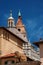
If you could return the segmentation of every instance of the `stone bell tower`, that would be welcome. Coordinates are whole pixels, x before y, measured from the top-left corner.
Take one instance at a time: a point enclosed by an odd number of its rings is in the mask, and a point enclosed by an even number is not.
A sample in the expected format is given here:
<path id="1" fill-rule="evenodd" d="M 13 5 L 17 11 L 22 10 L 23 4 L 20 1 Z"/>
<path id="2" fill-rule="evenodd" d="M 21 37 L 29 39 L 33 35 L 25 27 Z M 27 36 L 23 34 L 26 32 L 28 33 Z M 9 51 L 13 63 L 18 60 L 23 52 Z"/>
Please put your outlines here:
<path id="1" fill-rule="evenodd" d="M 10 17 L 8 19 L 8 27 L 14 27 L 14 18 L 12 16 L 12 10 L 10 10 Z"/>
<path id="2" fill-rule="evenodd" d="M 26 32 L 25 27 L 22 22 L 22 18 L 20 10 L 18 14 L 18 19 L 16 24 L 16 28 L 17 28 L 20 33 L 21 31 L 21 35 L 22 33 L 25 38 L 26 36 Z"/>

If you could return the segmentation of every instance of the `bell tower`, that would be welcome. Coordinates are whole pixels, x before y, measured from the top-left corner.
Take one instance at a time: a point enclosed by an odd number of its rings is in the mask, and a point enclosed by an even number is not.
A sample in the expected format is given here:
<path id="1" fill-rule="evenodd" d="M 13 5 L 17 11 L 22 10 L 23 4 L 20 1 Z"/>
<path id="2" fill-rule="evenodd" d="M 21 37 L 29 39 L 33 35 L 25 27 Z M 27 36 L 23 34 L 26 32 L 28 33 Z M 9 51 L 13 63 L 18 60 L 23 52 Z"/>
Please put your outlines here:
<path id="1" fill-rule="evenodd" d="M 10 10 L 10 17 L 8 19 L 8 27 L 14 27 L 14 18 L 12 16 L 12 10 Z"/>
<path id="2" fill-rule="evenodd" d="M 21 32 L 21 33 L 25 38 L 26 36 L 26 32 L 25 27 L 22 22 L 22 18 L 20 10 L 18 14 L 18 19 L 16 25 L 17 30 L 20 32 Z"/>

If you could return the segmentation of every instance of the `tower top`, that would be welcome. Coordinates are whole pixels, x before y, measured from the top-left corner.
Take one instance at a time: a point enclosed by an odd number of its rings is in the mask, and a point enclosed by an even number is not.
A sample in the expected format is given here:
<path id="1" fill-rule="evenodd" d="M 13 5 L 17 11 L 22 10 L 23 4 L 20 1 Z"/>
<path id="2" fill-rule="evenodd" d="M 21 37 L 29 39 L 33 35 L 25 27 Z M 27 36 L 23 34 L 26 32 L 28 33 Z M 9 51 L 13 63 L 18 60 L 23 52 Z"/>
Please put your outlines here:
<path id="1" fill-rule="evenodd" d="M 10 10 L 10 17 L 7 19 L 14 19 L 12 16 L 12 10 Z"/>
<path id="2" fill-rule="evenodd" d="M 21 13 L 19 9 L 18 16 L 21 16 Z"/>
<path id="3" fill-rule="evenodd" d="M 12 10 L 10 10 L 10 17 L 12 17 Z"/>
<path id="4" fill-rule="evenodd" d="M 22 18 L 20 10 L 19 9 L 18 15 L 18 19 L 16 25 L 23 25 L 22 22 Z"/>
<path id="5" fill-rule="evenodd" d="M 40 41 L 43 41 L 42 37 L 41 39 L 40 37 Z"/>

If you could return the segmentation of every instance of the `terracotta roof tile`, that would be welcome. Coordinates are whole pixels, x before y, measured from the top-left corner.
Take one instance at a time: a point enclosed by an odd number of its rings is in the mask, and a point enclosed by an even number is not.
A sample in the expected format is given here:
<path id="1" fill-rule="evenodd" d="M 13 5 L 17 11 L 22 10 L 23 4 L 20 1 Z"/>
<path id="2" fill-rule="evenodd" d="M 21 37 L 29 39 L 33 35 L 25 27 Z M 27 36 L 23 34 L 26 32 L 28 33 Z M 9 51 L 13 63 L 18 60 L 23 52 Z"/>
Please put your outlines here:
<path id="1" fill-rule="evenodd" d="M 13 57 L 16 56 L 14 53 L 11 53 L 0 57 L 1 58 Z"/>
<path id="2" fill-rule="evenodd" d="M 21 39 L 26 42 L 28 42 L 27 38 L 24 38 L 22 34 L 15 28 L 7 28 L 7 30 L 8 30 L 13 33 L 13 34 L 17 36 Z"/>

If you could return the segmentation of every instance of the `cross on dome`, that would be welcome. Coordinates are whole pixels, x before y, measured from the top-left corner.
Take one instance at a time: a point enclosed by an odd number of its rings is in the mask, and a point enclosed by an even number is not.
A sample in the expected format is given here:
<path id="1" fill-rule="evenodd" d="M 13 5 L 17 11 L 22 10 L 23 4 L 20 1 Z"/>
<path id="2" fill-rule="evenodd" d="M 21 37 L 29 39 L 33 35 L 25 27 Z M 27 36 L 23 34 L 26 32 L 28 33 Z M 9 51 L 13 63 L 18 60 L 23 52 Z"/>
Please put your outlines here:
<path id="1" fill-rule="evenodd" d="M 12 10 L 10 10 L 10 17 L 12 17 Z"/>

